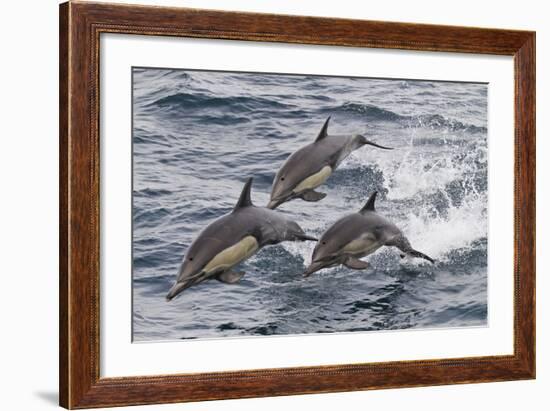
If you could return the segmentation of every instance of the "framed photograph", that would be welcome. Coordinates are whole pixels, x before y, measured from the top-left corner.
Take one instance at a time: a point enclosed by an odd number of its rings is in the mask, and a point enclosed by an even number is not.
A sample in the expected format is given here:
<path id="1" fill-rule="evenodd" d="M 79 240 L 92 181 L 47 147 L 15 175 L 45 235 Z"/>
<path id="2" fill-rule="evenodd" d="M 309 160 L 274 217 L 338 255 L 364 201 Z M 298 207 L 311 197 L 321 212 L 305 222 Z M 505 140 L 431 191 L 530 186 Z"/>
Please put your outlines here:
<path id="1" fill-rule="evenodd" d="M 194 9 L 70 2 L 60 5 L 60 404 L 69 409 L 528 379 L 535 378 L 535 32 L 198 10 Z"/>

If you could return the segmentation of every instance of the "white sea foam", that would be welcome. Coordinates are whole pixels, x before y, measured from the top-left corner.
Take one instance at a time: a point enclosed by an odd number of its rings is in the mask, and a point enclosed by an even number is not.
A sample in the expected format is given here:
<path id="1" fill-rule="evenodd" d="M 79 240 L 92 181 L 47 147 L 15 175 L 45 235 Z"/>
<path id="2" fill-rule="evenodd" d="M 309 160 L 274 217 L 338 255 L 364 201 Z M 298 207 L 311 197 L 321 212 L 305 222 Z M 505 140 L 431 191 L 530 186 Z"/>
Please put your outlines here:
<path id="1" fill-rule="evenodd" d="M 134 164 L 133 229 L 133 339 L 139 341 L 188 338 L 242 337 L 250 335 L 295 334 L 447 326 L 486 324 L 486 276 L 459 282 L 460 273 L 483 272 L 483 262 L 478 260 L 487 246 L 477 239 L 486 236 L 486 159 L 476 146 L 485 147 L 487 86 L 479 84 L 371 79 L 277 75 L 253 73 L 220 73 L 188 70 L 136 69 L 133 76 L 134 108 L 133 134 Z M 264 248 L 236 269 L 248 272 L 241 283 L 230 286 L 211 281 L 195 286 L 167 306 L 165 298 L 182 255 L 194 239 L 211 221 L 232 209 L 246 177 L 254 176 L 253 202 L 258 205 L 266 205 L 274 173 L 288 155 L 314 139 L 325 117 L 332 116 L 329 134 L 361 133 L 374 142 L 396 148 L 390 152 L 366 145 L 348 157 L 319 190 L 328 196 L 317 204 L 295 199 L 277 210 L 299 224 L 307 234 L 318 237 L 341 216 L 359 210 L 372 190 L 379 189 L 378 210 L 402 229 L 414 247 L 440 261 L 449 260 L 444 266 L 432 266 L 419 258 L 400 260 L 396 249 L 385 248 L 368 257 L 377 278 L 338 267 L 327 269 L 305 282 L 300 274 L 310 261 L 315 242 L 288 242 Z M 400 280 L 409 274 L 409 265 L 425 264 L 407 284 Z"/>
<path id="2" fill-rule="evenodd" d="M 446 260 L 450 252 L 467 249 L 474 242 L 487 236 L 487 194 L 485 189 L 481 190 L 476 189 L 475 179 L 487 164 L 486 146 L 472 142 L 466 150 L 449 145 L 445 150 L 438 144 L 437 151 L 416 144 L 416 130 L 411 128 L 409 141 L 407 145 L 386 155 L 375 155 L 370 150 L 357 150 L 343 163 L 343 168 L 376 168 L 382 172 L 384 179 L 384 187 L 387 191 L 384 201 L 393 202 L 411 201 L 415 204 L 404 216 L 386 216 L 398 225 L 409 239 L 414 247 L 438 260 Z M 446 142 L 457 137 L 447 134 L 440 138 Z M 448 191 L 451 183 L 458 194 L 451 195 Z M 435 197 L 439 204 L 433 204 Z"/>
<path id="3" fill-rule="evenodd" d="M 286 251 L 287 251 L 294 256 L 301 258 L 304 262 L 305 266 L 311 262 L 311 257 L 313 250 L 315 246 L 314 242 L 284 242 L 282 244 Z"/>
<path id="4" fill-rule="evenodd" d="M 459 206 L 450 206 L 444 215 L 433 216 L 428 210 L 422 209 L 411 212 L 406 221 L 402 223 L 402 229 L 414 247 L 435 259 L 445 261 L 450 251 L 467 249 L 472 243 L 487 236 L 486 195 L 481 195 L 472 194 L 467 196 Z"/>

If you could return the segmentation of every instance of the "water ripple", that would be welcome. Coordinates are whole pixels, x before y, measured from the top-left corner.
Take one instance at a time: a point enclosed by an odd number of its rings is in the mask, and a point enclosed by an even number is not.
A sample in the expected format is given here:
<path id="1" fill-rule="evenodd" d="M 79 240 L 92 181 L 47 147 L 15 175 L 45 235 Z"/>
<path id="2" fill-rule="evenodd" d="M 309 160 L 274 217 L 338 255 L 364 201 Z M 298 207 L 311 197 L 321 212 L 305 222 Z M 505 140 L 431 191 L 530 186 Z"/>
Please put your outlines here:
<path id="1" fill-rule="evenodd" d="M 135 68 L 133 73 L 134 107 L 133 130 L 133 327 L 135 340 L 182 339 L 386 330 L 485 325 L 487 317 L 487 85 L 463 83 L 235 73 Z M 295 219 L 308 232 L 318 236 L 338 217 L 361 208 L 371 191 L 379 191 L 377 210 L 399 225 L 414 246 L 438 260 L 435 265 L 409 258 L 401 259 L 397 250 L 385 248 L 366 258 L 372 267 L 359 272 L 340 267 L 323 270 L 306 279 L 301 276 L 315 246 L 309 242 L 267 246 L 237 268 L 246 273 L 239 284 L 229 285 L 212 280 L 191 288 L 168 304 L 164 297 L 174 279 L 183 254 L 197 234 L 208 224 L 231 210 L 247 177 L 254 176 L 253 202 L 266 205 L 274 174 L 291 152 L 315 139 L 323 122 L 331 114 L 330 134 L 365 134 L 369 139 L 396 148 L 390 152 L 367 146 L 355 151 L 333 174 L 320 190 L 328 195 L 321 203 L 308 203 L 297 200 L 282 205 L 279 211 Z"/>

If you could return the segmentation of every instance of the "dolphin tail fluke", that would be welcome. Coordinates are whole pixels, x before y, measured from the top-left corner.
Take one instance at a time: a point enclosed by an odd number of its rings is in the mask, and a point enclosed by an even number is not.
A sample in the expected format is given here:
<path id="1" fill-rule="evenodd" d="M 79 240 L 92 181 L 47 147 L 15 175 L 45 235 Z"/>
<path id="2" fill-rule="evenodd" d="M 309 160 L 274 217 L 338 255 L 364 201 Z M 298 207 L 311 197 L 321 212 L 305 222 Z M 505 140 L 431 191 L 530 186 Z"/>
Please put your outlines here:
<path id="1" fill-rule="evenodd" d="M 394 148 L 383 146 L 373 142 L 365 138 L 364 136 L 360 135 L 358 136 L 360 144 L 365 145 L 369 145 L 382 149 L 389 150 L 393 150 Z"/>
<path id="2" fill-rule="evenodd" d="M 318 241 L 318 239 L 316 237 L 310 236 L 304 233 L 305 234 L 302 234 L 298 235 L 298 240 L 303 241 Z"/>
<path id="3" fill-rule="evenodd" d="M 435 263 L 435 260 L 423 253 L 412 248 L 411 244 L 405 236 L 401 234 L 395 237 L 389 241 L 384 245 L 389 246 L 395 246 L 400 250 L 406 255 L 417 258 L 421 258 L 426 260 L 433 264 Z"/>
<path id="4" fill-rule="evenodd" d="M 425 259 L 426 260 L 433 264 L 435 263 L 435 260 L 423 253 L 419 251 L 412 249 L 412 250 L 407 252 L 407 254 L 413 257 Z"/>

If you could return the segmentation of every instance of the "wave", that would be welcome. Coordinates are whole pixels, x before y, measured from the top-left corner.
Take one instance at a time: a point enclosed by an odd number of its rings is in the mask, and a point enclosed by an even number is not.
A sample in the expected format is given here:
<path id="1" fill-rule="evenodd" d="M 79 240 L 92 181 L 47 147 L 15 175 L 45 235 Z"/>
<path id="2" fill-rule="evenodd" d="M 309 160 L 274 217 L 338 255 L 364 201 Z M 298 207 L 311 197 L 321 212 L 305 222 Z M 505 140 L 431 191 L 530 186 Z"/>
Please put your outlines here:
<path id="1" fill-rule="evenodd" d="M 368 193 L 376 189 L 379 193 L 380 212 L 397 225 L 409 239 L 414 247 L 429 255 L 441 263 L 460 263 L 472 259 L 467 254 L 477 249 L 486 249 L 487 229 L 487 148 L 479 139 L 458 154 L 456 150 L 440 151 L 436 156 L 422 155 L 412 143 L 408 150 L 400 157 L 373 156 L 368 150 L 356 150 L 335 174 L 332 178 L 337 186 L 342 186 L 347 180 L 351 180 L 355 186 L 367 187 L 356 191 L 357 200 L 353 202 L 359 204 Z M 311 256 L 313 245 L 298 243 L 284 243 L 284 249 L 300 261 L 308 262 Z M 380 262 L 383 266 L 399 260 L 389 252 L 384 252 Z M 426 264 L 423 260 L 407 259 L 402 264 L 417 266 Z M 318 226 L 316 234 L 321 234 L 322 228 Z"/>
<path id="2" fill-rule="evenodd" d="M 426 127 L 434 129 L 445 129 L 451 131 L 465 131 L 471 133 L 486 133 L 487 129 L 486 127 L 469 124 L 453 119 L 447 118 L 439 114 L 429 114 L 431 115 L 407 116 L 404 118 L 409 122 L 408 126 L 413 127 Z"/>
<path id="3" fill-rule="evenodd" d="M 135 190 L 133 191 L 133 195 L 136 196 L 147 198 L 152 198 L 165 196 L 173 194 L 174 193 L 170 190 L 163 189 L 143 188 L 145 189 Z"/>
<path id="4" fill-rule="evenodd" d="M 380 170 L 383 178 L 379 183 L 382 187 L 383 201 L 390 203 L 389 209 L 399 211 L 397 216 L 389 216 L 401 228 L 416 248 L 436 259 L 447 261 L 452 252 L 458 250 L 465 250 L 487 237 L 487 146 L 477 140 L 459 154 L 454 150 L 438 152 L 437 156 L 423 155 L 419 153 L 413 139 L 409 148 L 402 156 L 388 161 L 381 157 L 377 157 L 373 166 L 373 159 L 367 152 L 359 150 L 353 153 L 351 161 L 346 167 L 359 168 L 373 167 Z"/>
<path id="5" fill-rule="evenodd" d="M 472 245 L 487 238 L 487 227 L 486 196 L 481 194 L 468 193 L 459 205 L 452 205 L 450 201 L 448 209 L 443 213 L 435 212 L 429 207 L 417 209 L 409 214 L 401 227 L 415 247 L 441 262 L 451 262 L 451 256 L 454 252 L 453 261 L 462 254 L 471 250 Z M 482 246 L 482 242 L 477 245 Z"/>
<path id="6" fill-rule="evenodd" d="M 471 253 L 477 250 L 486 250 L 487 232 L 487 213 L 486 208 L 487 200 L 485 195 L 478 195 L 470 194 L 458 205 L 452 205 L 450 201 L 447 209 L 443 212 L 437 212 L 428 204 L 420 202 L 423 206 L 413 208 L 408 214 L 396 216 L 386 211 L 380 212 L 397 225 L 403 232 L 415 248 L 435 259 L 437 264 L 471 262 Z M 410 259 L 400 260 L 395 252 L 383 248 L 377 252 L 375 267 L 388 269 L 395 263 L 400 265 L 429 266 L 424 260 L 416 259 Z M 285 251 L 295 258 L 305 266 L 310 261 L 314 245 L 309 244 L 288 242 L 281 244 Z M 325 270 L 325 272 L 334 274 L 341 269 L 337 267 Z M 486 253 L 482 252 L 482 257 L 486 259 Z M 393 209 L 389 205 L 389 210 Z"/>
<path id="7" fill-rule="evenodd" d="M 347 102 L 338 107 L 337 107 L 335 111 L 339 111 L 347 113 L 358 113 L 366 116 L 374 120 L 380 120 L 393 121 L 405 119 L 407 117 L 398 114 L 392 111 L 384 109 L 374 105 L 353 103 Z"/>
<path id="8" fill-rule="evenodd" d="M 466 197 L 468 190 L 475 194 L 486 190 L 487 180 L 487 152 L 486 147 L 472 145 L 466 153 L 439 153 L 436 157 L 417 155 L 413 155 L 414 147 L 410 146 L 399 160 L 391 163 L 377 162 L 378 167 L 380 167 L 384 176 L 385 187 L 388 191 L 388 198 L 392 200 L 401 200 L 420 195 L 424 196 L 439 192 L 453 195 L 453 190 L 459 190 L 462 197 Z M 458 183 L 458 187 L 452 183 Z"/>
<path id="9" fill-rule="evenodd" d="M 133 337 L 138 340 L 242 336 L 252 334 L 294 334 L 321 332 L 343 332 L 447 325 L 462 326 L 486 322 L 487 222 L 487 156 L 485 127 L 486 109 L 486 86 L 428 82 L 261 75 L 160 70 L 137 70 L 134 77 L 134 113 L 133 136 L 134 169 L 132 257 L 134 310 Z M 322 120 L 333 114 L 333 132 L 364 132 L 396 150 L 382 151 L 366 147 L 351 153 L 320 190 L 328 195 L 320 204 L 296 200 L 280 207 L 280 212 L 295 220 L 308 233 L 317 237 L 340 216 L 359 210 L 372 190 L 378 190 L 377 210 L 402 230 L 414 247 L 436 259 L 435 266 L 419 259 L 401 259 L 396 248 L 384 247 L 364 259 L 373 267 L 361 273 L 341 266 L 327 269 L 306 280 L 301 276 L 316 244 L 312 242 L 287 242 L 263 248 L 237 268 L 247 273 L 241 283 L 230 287 L 214 281 L 194 287 L 171 304 L 166 304 L 164 296 L 174 281 L 181 259 L 195 237 L 211 222 L 232 209 L 246 176 L 254 176 L 253 202 L 261 206 L 267 202 L 274 173 L 290 153 L 304 142 L 311 142 Z"/>
<path id="10" fill-rule="evenodd" d="M 455 119 L 445 117 L 439 114 L 403 115 L 394 112 L 374 105 L 347 102 L 339 106 L 329 109 L 324 109 L 324 111 L 334 111 L 346 114 L 359 115 L 367 117 L 371 121 L 379 121 L 396 122 L 400 123 L 405 127 L 413 128 L 420 127 L 435 129 L 443 129 L 451 131 L 465 131 L 471 133 L 487 133 L 486 127 L 465 123 Z"/>
<path id="11" fill-rule="evenodd" d="M 190 93 L 176 93 L 156 100 L 148 104 L 147 107 L 155 107 L 168 108 L 180 110 L 201 110 L 221 108 L 225 110 L 229 109 L 231 112 L 246 111 L 253 111 L 261 109 L 281 109 L 294 107 L 293 105 L 281 103 L 273 99 L 251 96 L 214 96 L 206 94 Z"/>
<path id="12" fill-rule="evenodd" d="M 146 109 L 157 108 L 172 111 L 191 113 L 203 112 L 209 114 L 204 120 L 210 123 L 222 125 L 238 124 L 251 121 L 245 114 L 253 112 L 280 110 L 285 110 L 286 118 L 294 118 L 307 116 L 311 114 L 288 101 L 293 100 L 287 96 L 282 103 L 279 96 L 270 95 L 256 96 L 247 95 L 233 96 L 217 96 L 206 93 L 184 93 L 180 92 L 159 98 L 145 105 Z M 470 133 L 487 133 L 487 128 L 437 114 L 403 115 L 376 105 L 351 102 L 346 102 L 339 105 L 324 105 L 317 110 L 325 114 L 338 113 L 365 117 L 370 121 L 395 122 L 406 128 L 426 128 L 453 131 L 462 131 Z M 314 99 L 322 103 L 327 103 L 332 99 L 324 99 L 319 95 Z M 217 114 L 223 110 L 223 116 Z"/>

